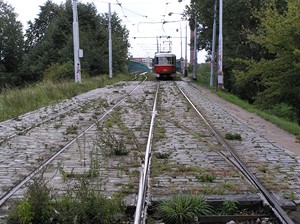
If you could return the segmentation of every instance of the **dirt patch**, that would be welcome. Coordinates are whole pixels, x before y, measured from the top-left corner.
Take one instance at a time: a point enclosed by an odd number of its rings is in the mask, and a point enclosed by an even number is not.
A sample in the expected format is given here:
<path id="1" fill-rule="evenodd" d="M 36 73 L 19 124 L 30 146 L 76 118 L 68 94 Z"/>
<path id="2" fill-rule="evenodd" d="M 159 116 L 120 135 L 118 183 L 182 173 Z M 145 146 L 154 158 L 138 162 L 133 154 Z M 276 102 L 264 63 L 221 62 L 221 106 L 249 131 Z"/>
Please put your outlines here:
<path id="1" fill-rule="evenodd" d="M 296 136 L 289 133 L 281 129 L 275 125 L 265 120 L 259 116 L 253 113 L 247 111 L 243 109 L 236 105 L 224 100 L 215 94 L 210 91 L 210 90 L 205 88 L 198 85 L 192 84 L 192 85 L 204 94 L 210 99 L 221 105 L 229 112 L 233 114 L 247 122 L 251 127 L 259 131 L 264 137 L 273 142 L 281 146 L 285 149 L 289 151 L 294 153 L 295 155 L 300 156 L 300 143 L 297 141 Z"/>

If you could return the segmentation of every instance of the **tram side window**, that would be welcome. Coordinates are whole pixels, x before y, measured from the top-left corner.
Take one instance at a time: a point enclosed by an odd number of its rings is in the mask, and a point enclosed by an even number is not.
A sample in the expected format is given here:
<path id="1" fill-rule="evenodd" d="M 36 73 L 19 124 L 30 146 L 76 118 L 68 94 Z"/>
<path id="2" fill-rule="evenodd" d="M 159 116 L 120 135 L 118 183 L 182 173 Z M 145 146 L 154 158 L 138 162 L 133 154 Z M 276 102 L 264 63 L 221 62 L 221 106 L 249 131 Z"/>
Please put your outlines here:
<path id="1" fill-rule="evenodd" d="M 168 64 L 173 65 L 175 64 L 175 58 L 173 57 L 169 57 L 168 60 Z"/>

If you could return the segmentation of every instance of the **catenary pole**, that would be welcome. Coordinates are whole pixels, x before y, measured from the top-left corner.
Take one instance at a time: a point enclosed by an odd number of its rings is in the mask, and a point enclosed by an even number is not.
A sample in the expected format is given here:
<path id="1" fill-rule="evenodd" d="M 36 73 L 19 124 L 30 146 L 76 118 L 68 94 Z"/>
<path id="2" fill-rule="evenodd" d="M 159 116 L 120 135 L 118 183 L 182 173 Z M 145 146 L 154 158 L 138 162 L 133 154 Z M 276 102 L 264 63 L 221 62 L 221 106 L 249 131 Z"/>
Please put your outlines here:
<path id="1" fill-rule="evenodd" d="M 75 78 L 75 82 L 81 82 L 81 70 L 79 54 L 79 30 L 78 19 L 77 4 L 77 0 L 73 0 L 73 35 L 74 53 L 74 68 Z"/>
<path id="2" fill-rule="evenodd" d="M 183 50 L 182 35 L 182 28 L 180 23 L 179 22 L 180 28 L 180 40 L 181 52 L 180 63 L 181 69 L 181 73 L 184 74 L 184 63 L 183 54 Z"/>
<path id="3" fill-rule="evenodd" d="M 193 80 L 197 80 L 197 20 L 195 16 L 194 23 L 195 23 L 194 28 L 194 59 L 193 74 Z"/>
<path id="4" fill-rule="evenodd" d="M 185 42 L 185 67 L 184 76 L 188 77 L 186 76 L 188 75 L 187 66 L 187 60 L 188 62 L 187 55 L 187 47 L 188 49 L 187 45 L 188 47 L 187 42 L 187 38 L 188 26 L 186 21 L 186 27 Z"/>
<path id="5" fill-rule="evenodd" d="M 215 44 L 216 40 L 216 24 L 217 8 L 217 0 L 215 0 L 214 7 L 214 14 L 213 29 L 212 46 L 212 50 L 211 63 L 210 80 L 210 86 L 213 86 L 214 80 L 215 61 L 215 48 L 216 42 Z"/>
<path id="6" fill-rule="evenodd" d="M 223 78 L 224 80 L 223 73 L 223 64 L 222 66 L 223 58 L 223 35 L 222 31 L 223 23 L 223 4 L 222 0 L 220 0 L 219 3 L 219 42 L 218 59 L 218 89 L 221 88 L 223 88 Z"/>
<path id="7" fill-rule="evenodd" d="M 109 3 L 109 28 L 108 26 L 109 32 L 109 77 L 111 78 L 113 77 L 112 66 L 112 34 L 111 19 L 111 3 Z"/>

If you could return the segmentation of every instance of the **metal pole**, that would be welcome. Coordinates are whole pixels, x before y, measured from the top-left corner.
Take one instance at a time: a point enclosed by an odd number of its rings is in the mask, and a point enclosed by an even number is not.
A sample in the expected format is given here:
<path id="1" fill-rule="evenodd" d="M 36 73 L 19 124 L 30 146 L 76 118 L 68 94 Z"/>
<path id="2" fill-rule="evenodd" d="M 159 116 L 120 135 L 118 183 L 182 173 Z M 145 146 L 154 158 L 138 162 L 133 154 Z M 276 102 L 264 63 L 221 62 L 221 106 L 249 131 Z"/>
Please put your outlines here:
<path id="1" fill-rule="evenodd" d="M 193 71 L 193 80 L 197 80 L 197 20 L 195 16 L 194 23 L 195 21 L 194 30 L 194 64 L 193 68 L 194 66 Z"/>
<path id="2" fill-rule="evenodd" d="M 188 47 L 187 42 L 187 31 L 188 33 L 187 28 L 188 26 L 186 21 L 186 29 L 185 44 L 185 67 L 184 76 L 188 77 L 186 76 L 188 75 L 187 68 L 187 45 Z"/>
<path id="3" fill-rule="evenodd" d="M 217 0 L 215 0 L 214 7 L 214 15 L 213 30 L 212 47 L 212 54 L 211 63 L 210 80 L 210 86 L 213 86 L 214 78 L 215 61 L 215 48 L 216 42 L 215 44 L 216 40 L 215 42 L 216 36 L 216 24 L 217 4 Z"/>
<path id="4" fill-rule="evenodd" d="M 108 26 L 109 32 L 109 76 L 112 80 L 113 77 L 112 66 L 112 34 L 111 19 L 111 3 L 109 3 L 109 28 Z"/>
<path id="5" fill-rule="evenodd" d="M 77 0 L 73 0 L 73 35 L 74 53 L 74 64 L 75 82 L 81 83 L 81 70 L 79 54 L 79 30 L 78 19 L 77 4 Z"/>
<path id="6" fill-rule="evenodd" d="M 181 72 L 183 75 L 184 71 L 184 64 L 183 53 L 182 38 L 182 28 L 180 23 L 179 22 L 180 28 L 180 37 L 181 51 L 180 64 L 181 68 Z"/>
<path id="7" fill-rule="evenodd" d="M 222 0 L 220 0 L 219 5 L 219 43 L 218 60 L 218 89 L 221 88 L 223 88 L 223 72 L 222 67 L 223 49 L 223 36 L 222 32 L 223 14 L 223 4 Z"/>

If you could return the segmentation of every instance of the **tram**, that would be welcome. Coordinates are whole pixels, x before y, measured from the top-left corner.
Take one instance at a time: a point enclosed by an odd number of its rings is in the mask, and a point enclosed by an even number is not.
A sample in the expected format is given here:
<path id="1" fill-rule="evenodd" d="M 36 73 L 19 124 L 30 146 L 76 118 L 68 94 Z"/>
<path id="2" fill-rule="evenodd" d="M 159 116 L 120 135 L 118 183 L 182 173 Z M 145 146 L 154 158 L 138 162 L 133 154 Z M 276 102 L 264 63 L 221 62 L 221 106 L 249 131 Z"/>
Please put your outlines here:
<path id="1" fill-rule="evenodd" d="M 157 78 L 168 78 L 172 77 L 172 75 L 176 73 L 176 55 L 168 52 L 161 52 L 155 54 L 153 64 L 153 69 L 156 74 Z"/>

